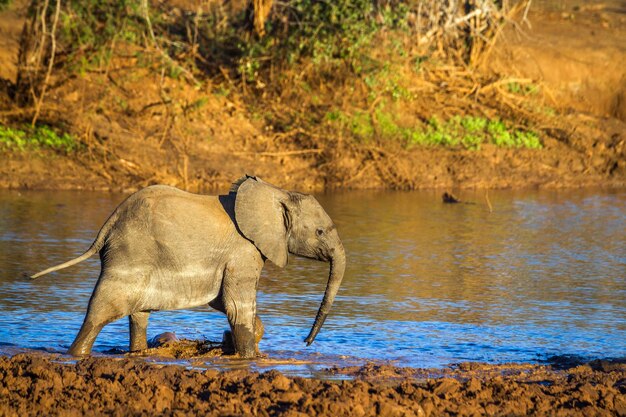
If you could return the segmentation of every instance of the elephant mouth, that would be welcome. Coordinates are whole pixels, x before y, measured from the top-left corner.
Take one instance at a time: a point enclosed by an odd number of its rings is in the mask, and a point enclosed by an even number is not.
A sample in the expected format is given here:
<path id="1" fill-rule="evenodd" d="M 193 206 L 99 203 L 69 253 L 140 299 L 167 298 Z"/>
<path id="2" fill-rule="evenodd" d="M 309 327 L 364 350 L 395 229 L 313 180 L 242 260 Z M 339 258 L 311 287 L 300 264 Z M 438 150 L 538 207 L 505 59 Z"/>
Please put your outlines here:
<path id="1" fill-rule="evenodd" d="M 325 262 L 329 262 L 330 258 L 322 255 L 309 255 L 294 253 L 290 252 L 291 254 L 300 258 L 302 258 L 317 261 Z"/>
<path id="2" fill-rule="evenodd" d="M 323 249 L 318 249 L 311 253 L 306 253 L 288 252 L 291 254 L 298 257 L 317 261 L 328 262 L 333 258 L 328 252 Z"/>

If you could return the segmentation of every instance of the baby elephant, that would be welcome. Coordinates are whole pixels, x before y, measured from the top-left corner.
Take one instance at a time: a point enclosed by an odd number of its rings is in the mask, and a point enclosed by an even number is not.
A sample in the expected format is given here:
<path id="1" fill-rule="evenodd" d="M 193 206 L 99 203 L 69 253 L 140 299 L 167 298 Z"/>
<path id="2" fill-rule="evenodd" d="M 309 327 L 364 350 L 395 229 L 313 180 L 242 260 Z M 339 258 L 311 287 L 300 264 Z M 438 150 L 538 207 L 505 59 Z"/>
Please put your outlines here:
<path id="1" fill-rule="evenodd" d="M 288 253 L 331 263 L 325 293 L 311 330 L 305 341 L 309 346 L 320 330 L 337 294 L 345 269 L 345 252 L 335 226 L 320 204 L 312 196 L 280 189 L 255 177 L 247 175 L 234 183 L 228 195 L 210 196 L 191 194 L 169 186 L 150 186 L 128 197 L 113 213 L 102 227 L 90 248 L 81 256 L 33 275 L 33 278 L 76 264 L 99 252 L 101 263 L 100 276 L 92 294 L 83 324 L 68 352 L 73 355 L 89 355 L 97 335 L 106 324 L 125 316 L 129 316 L 130 334 L 130 351 L 147 349 L 147 322 L 151 311 L 183 309 L 207 304 L 227 315 L 236 354 L 243 358 L 255 357 L 256 351 L 255 335 L 261 323 L 256 314 L 256 295 L 259 278 L 266 258 L 281 268 L 287 265 Z"/>

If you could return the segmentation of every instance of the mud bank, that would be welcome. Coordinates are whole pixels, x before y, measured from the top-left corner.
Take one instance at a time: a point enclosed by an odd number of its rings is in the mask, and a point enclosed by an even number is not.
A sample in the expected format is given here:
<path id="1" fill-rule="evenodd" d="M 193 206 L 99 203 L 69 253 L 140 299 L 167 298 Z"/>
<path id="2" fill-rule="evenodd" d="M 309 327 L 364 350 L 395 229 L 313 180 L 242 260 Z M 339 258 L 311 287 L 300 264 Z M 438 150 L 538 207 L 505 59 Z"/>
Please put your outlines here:
<path id="1" fill-rule="evenodd" d="M 196 69 L 200 83 L 189 83 L 182 77 L 167 76 L 143 62 L 152 54 L 149 46 L 110 44 L 112 59 L 103 67 L 86 68 L 75 74 L 69 66 L 57 65 L 38 122 L 72 136 L 76 149 L 70 152 L 44 146 L 0 146 L 0 189 L 135 191 L 151 184 L 168 184 L 194 192 L 223 190 L 244 173 L 254 174 L 283 187 L 303 191 L 334 189 L 425 189 L 626 187 L 626 119 L 624 115 L 624 70 L 616 62 L 623 62 L 624 15 L 621 3 L 613 0 L 587 8 L 553 2 L 531 8 L 530 20 L 507 28 L 489 65 L 471 70 L 436 57 L 413 71 L 424 56 L 389 53 L 393 42 L 381 35 L 374 61 L 384 62 L 397 77 L 381 73 L 376 85 L 356 73 L 336 71 L 330 79 L 307 61 L 255 85 L 233 78 L 221 67 L 218 75 Z M 488 143 L 478 149 L 413 144 L 397 132 L 420 127 L 433 117 L 443 120 L 465 115 L 507 121 L 508 127 L 536 132 L 542 149 L 503 147 Z M 13 94 L 19 70 L 16 66 L 27 1 L 21 1 L 13 9 L 0 12 L 0 24 L 5 40 L 0 42 L 0 125 L 19 129 L 34 122 L 35 106 L 20 107 Z M 345 125 L 331 120 L 339 114 L 353 121 Z M 168 8 L 172 22 L 179 15 Z M 354 125 L 361 114 L 367 122 Z M 182 7 L 185 2 L 162 2 Z M 384 120 L 394 121 L 382 130 Z M 366 129 L 364 138 L 354 132 Z M 167 43 L 179 44 L 175 37 Z"/>
<path id="2" fill-rule="evenodd" d="M 556 367 L 525 364 L 499 366 L 468 363 L 444 370 L 415 369 L 373 365 L 351 368 L 330 369 L 328 373 L 353 378 L 339 382 L 287 377 L 275 370 L 260 374 L 244 371 L 190 370 L 180 366 L 150 364 L 140 359 L 126 358 L 86 358 L 74 364 L 54 355 L 19 354 L 11 358 L 0 357 L 0 416 L 49 415 L 194 415 L 227 416 L 251 415 L 266 416 L 357 416 L 511 415 L 626 416 L 626 365 L 604 361 L 597 361 L 564 369 Z"/>

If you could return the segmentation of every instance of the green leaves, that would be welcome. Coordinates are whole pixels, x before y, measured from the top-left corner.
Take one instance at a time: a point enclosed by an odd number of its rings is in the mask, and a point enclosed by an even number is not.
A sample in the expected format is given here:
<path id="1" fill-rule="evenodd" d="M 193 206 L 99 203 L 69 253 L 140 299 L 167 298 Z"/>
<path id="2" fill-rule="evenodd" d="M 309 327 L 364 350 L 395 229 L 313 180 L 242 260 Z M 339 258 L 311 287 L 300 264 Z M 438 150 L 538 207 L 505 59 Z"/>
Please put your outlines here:
<path id="1" fill-rule="evenodd" d="M 67 153 L 73 152 L 79 148 L 79 144 L 71 135 L 64 133 L 59 135 L 50 127 L 46 125 L 39 125 L 34 128 L 25 125 L 22 129 L 15 129 L 8 127 L 0 126 L 0 144 L 11 149 L 16 149 L 22 151 L 28 149 L 49 148 L 63 151 Z"/>
<path id="2" fill-rule="evenodd" d="M 470 150 L 479 150 L 483 144 L 492 144 L 498 147 L 538 149 L 543 148 L 540 139 L 534 132 L 515 128 L 498 119 L 491 120 L 483 117 L 469 116 L 455 116 L 445 121 L 433 117 L 428 120 L 425 126 L 405 127 L 398 124 L 393 114 L 385 111 L 381 106 L 372 113 L 358 111 L 351 115 L 337 110 L 326 114 L 326 121 L 340 128 L 358 141 L 366 142 L 377 138 L 381 140 L 402 140 L 407 147 L 416 146 L 429 146 L 460 147 Z"/>
<path id="3" fill-rule="evenodd" d="M 501 147 L 538 149 L 542 147 L 541 141 L 535 133 L 507 126 L 504 122 L 498 119 L 491 120 L 482 117 L 466 116 L 455 116 L 445 121 L 441 121 L 435 117 L 430 118 L 426 126 L 413 132 L 409 140 L 409 144 L 422 145 L 462 146 L 467 149 L 474 150 L 480 149 L 481 145 L 489 143 Z"/>
<path id="4" fill-rule="evenodd" d="M 329 1 L 298 0 L 300 1 L 288 1 L 276 6 L 274 22 L 267 22 L 267 35 L 261 39 L 251 40 L 243 33 L 237 33 L 244 41 L 239 44 L 241 56 L 239 68 L 240 74 L 245 75 L 247 80 L 254 80 L 259 71 L 272 63 L 279 66 L 285 64 L 292 65 L 308 57 L 316 67 L 333 68 L 346 65 L 358 73 L 362 65 L 362 60 L 369 52 L 364 50 L 370 44 L 376 32 L 384 23 L 377 23 L 374 17 L 374 3 L 370 0 L 361 0 L 351 1 L 347 0 Z"/>

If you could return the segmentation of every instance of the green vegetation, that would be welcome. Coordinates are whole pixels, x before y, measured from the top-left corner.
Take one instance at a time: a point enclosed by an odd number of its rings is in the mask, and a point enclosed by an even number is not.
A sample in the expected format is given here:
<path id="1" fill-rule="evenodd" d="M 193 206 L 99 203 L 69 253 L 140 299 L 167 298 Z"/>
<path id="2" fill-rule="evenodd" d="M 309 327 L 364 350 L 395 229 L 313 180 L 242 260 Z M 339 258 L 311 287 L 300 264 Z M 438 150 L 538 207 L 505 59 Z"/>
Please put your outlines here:
<path id="1" fill-rule="evenodd" d="M 406 87 L 403 85 L 402 78 L 398 73 L 393 71 L 392 67 L 389 63 L 385 63 L 379 70 L 373 70 L 362 79 L 369 90 L 368 98 L 373 101 L 378 97 L 382 95 L 386 95 L 390 97 L 395 101 L 401 100 L 401 99 L 410 101 L 413 97 Z"/>
<path id="2" fill-rule="evenodd" d="M 102 67 L 108 63 L 112 56 L 114 43 L 125 43 L 138 44 L 146 38 L 146 30 L 145 19 L 141 12 L 141 2 L 137 0 L 89 0 L 85 1 L 75 0 L 64 2 L 61 8 L 58 35 L 58 41 L 68 58 L 68 63 L 79 72 Z M 54 5 L 51 1 L 47 15 L 52 15 L 54 11 Z"/>
<path id="3" fill-rule="evenodd" d="M 199 46 L 201 53 L 208 60 L 210 69 L 222 67 L 235 68 L 238 75 L 248 82 L 253 82 L 259 79 L 261 75 L 272 68 L 288 68 L 307 58 L 315 68 L 329 70 L 339 67 L 346 67 L 358 72 L 362 70 L 366 60 L 364 49 L 369 46 L 378 29 L 383 25 L 393 25 L 391 16 L 380 22 L 375 21 L 375 5 L 371 0 L 359 0 L 353 1 L 343 0 L 328 2 L 290 0 L 282 3 L 274 3 L 273 8 L 275 17 L 265 23 L 266 35 L 262 37 L 250 36 L 248 20 L 250 15 L 244 11 L 235 16 L 225 16 L 223 11 L 216 10 L 208 14 L 208 18 L 200 23 L 201 42 Z M 395 7 L 399 16 L 404 7 Z"/>
<path id="4" fill-rule="evenodd" d="M 83 70 L 101 67 L 110 59 L 114 44 L 128 43 L 143 46 L 155 40 L 170 58 L 185 62 L 188 69 L 198 64 L 191 56 L 190 51 L 198 51 L 209 70 L 234 69 L 239 76 L 249 82 L 257 80 L 260 72 L 276 66 L 283 67 L 298 63 L 303 57 L 310 58 L 314 65 L 324 67 L 347 64 L 357 71 L 362 67 L 361 58 L 363 48 L 369 45 L 378 28 L 397 25 L 406 13 L 406 6 L 386 7 L 377 22 L 374 2 L 367 0 L 324 2 L 292 0 L 274 4 L 274 15 L 279 17 L 265 22 L 266 37 L 251 36 L 249 25 L 250 13 L 244 8 L 233 13 L 220 5 L 209 6 L 209 10 L 196 15 L 182 15 L 172 22 L 165 3 L 145 10 L 140 0 L 86 0 L 69 0 L 63 4 L 60 16 L 59 41 L 74 68 Z M 180 68 L 167 61 L 169 75 L 174 78 L 180 77 Z M 51 16 L 55 9 L 51 3 L 46 15 Z"/>
<path id="5" fill-rule="evenodd" d="M 444 122 L 435 117 L 429 119 L 425 128 L 412 132 L 409 140 L 409 144 L 424 145 L 433 145 L 456 146 L 460 145 L 466 148 L 475 150 L 480 149 L 481 144 L 490 143 L 500 147 L 539 149 L 543 146 L 535 133 L 507 126 L 504 122 L 498 119 L 492 120 L 480 117 L 464 116 L 465 117 L 455 116 Z"/>
<path id="6" fill-rule="evenodd" d="M 47 125 L 39 125 L 34 128 L 25 125 L 22 129 L 16 129 L 4 126 L 0 126 L 0 144 L 6 147 L 19 150 L 47 148 L 63 151 L 67 153 L 73 152 L 79 148 L 79 144 L 71 135 L 64 133 L 60 135 Z"/>
<path id="7" fill-rule="evenodd" d="M 488 96 L 469 96 L 475 89 L 476 80 L 464 84 L 464 71 L 455 71 L 455 63 L 470 64 L 480 51 L 477 39 L 489 40 L 500 20 L 483 16 L 485 33 L 459 25 L 456 33 L 448 38 L 437 13 L 450 13 L 454 17 L 483 6 L 485 14 L 505 8 L 502 2 L 494 1 L 478 5 L 468 1 L 462 9 L 449 10 L 441 2 L 377 2 L 370 0 L 340 0 L 334 1 L 288 0 L 274 3 L 262 30 L 252 31 L 251 13 L 256 3 L 245 2 L 228 8 L 213 1 L 183 12 L 167 2 L 156 3 L 139 0 L 69 0 L 62 4 L 58 34 L 59 48 L 55 69 L 70 68 L 82 72 L 96 68 L 102 70 L 114 56 L 133 59 L 132 65 L 154 70 L 173 79 L 190 80 L 199 88 L 205 80 L 215 95 L 228 97 L 240 95 L 252 114 L 256 106 L 270 109 L 258 118 L 282 132 L 294 128 L 293 121 L 304 124 L 304 130 L 313 129 L 323 120 L 359 142 L 394 140 L 408 148 L 416 146 L 442 146 L 478 150 L 484 144 L 516 148 L 542 148 L 541 142 L 534 132 L 512 126 L 511 122 L 472 116 L 457 116 L 443 121 L 429 115 L 444 112 L 456 114 L 471 112 L 489 114 L 488 108 L 494 108 Z M 27 143 L 71 151 L 75 143 L 70 137 L 41 133 L 37 129 L 28 132 L 3 129 L 0 142 L 23 149 Z M 528 96 L 538 93 L 538 87 L 524 79 L 512 79 L 504 86 L 509 93 Z M 348 113 L 345 109 L 326 112 L 337 103 L 336 87 L 351 96 L 342 102 L 358 103 L 372 110 Z M 435 108 L 423 97 L 433 91 L 454 94 L 457 99 L 452 106 Z M 206 97 L 180 103 L 184 113 L 198 111 L 207 104 Z M 113 100 L 116 110 L 126 113 L 130 110 L 127 98 L 115 96 Z M 285 99 L 285 106 L 265 106 L 276 98 Z M 417 47 L 425 36 L 432 47 Z M 50 3 L 45 17 L 49 20 L 52 11 Z M 526 119 L 521 120 L 522 126 L 533 125 Z M 392 105 L 396 111 L 391 112 L 384 107 Z M 421 83 L 413 83 L 413 77 L 420 78 Z M 435 44 L 439 54 L 432 54 Z"/>
<path id="8" fill-rule="evenodd" d="M 436 2 L 378 2 L 370 0 L 341 0 L 333 1 L 289 0 L 272 3 L 272 12 L 264 23 L 264 35 L 251 33 L 252 4 L 246 2 L 226 7 L 219 2 L 210 2 L 185 13 L 166 2 L 152 3 L 141 0 L 69 0 L 62 3 L 58 34 L 59 54 L 78 72 L 103 68 L 121 44 L 140 46 L 158 54 L 142 50 L 137 65 L 150 66 L 156 63 L 159 71 L 164 67 L 168 76 L 178 78 L 183 73 L 222 75 L 228 70 L 228 77 L 236 76 L 246 82 L 261 85 L 273 81 L 276 74 L 284 75 L 284 70 L 305 62 L 318 76 L 336 79 L 349 73 L 366 75 L 378 72 L 389 79 L 383 82 L 372 78 L 369 82 L 377 82 L 396 99 L 407 94 L 396 78 L 391 77 L 385 59 L 375 56 L 376 43 L 393 32 L 388 45 L 389 53 L 410 61 L 417 72 L 428 55 L 413 57 L 401 39 L 402 34 L 414 45 L 415 39 L 428 30 L 430 34 L 448 32 L 435 30 L 445 19 L 432 17 L 444 13 L 458 14 L 460 5 L 449 8 Z M 455 34 L 453 49 L 470 48 L 476 43 L 475 35 L 467 35 L 465 27 L 458 30 L 470 38 L 465 42 Z M 474 8 L 483 8 L 485 16 L 504 7 L 497 1 L 489 5 L 465 5 L 467 14 Z M 52 20 L 55 5 L 50 2 L 45 13 L 47 21 Z M 41 4 L 33 0 L 31 7 L 32 13 L 42 13 Z M 497 20 L 487 18 L 482 28 L 488 31 Z M 439 38 L 440 45 L 448 43 Z"/>
<path id="9" fill-rule="evenodd" d="M 311 57 L 314 64 L 333 64 L 340 60 L 358 66 L 358 57 L 363 47 L 368 45 L 377 27 L 372 18 L 375 6 L 371 0 L 363 0 L 349 1 L 343 0 L 333 2 L 322 2 L 308 1 L 292 2 L 295 7 L 295 13 L 290 23 L 299 23 L 292 26 L 280 43 L 279 48 L 280 54 L 290 62 L 294 62 L 302 57 Z M 284 28 L 276 26 L 273 33 Z"/>
<path id="10" fill-rule="evenodd" d="M 140 11 L 140 2 L 135 0 L 109 0 L 97 1 L 93 0 L 87 1 L 71 0 L 66 3 L 61 15 L 61 30 L 62 40 L 75 42 L 77 47 L 82 49 L 89 48 L 96 49 L 114 38 L 131 42 L 136 42 L 140 39 L 144 27 Z"/>
<path id="11" fill-rule="evenodd" d="M 531 95 L 539 93 L 539 88 L 536 84 L 528 83 L 523 84 L 516 82 L 511 82 L 507 84 L 507 90 L 512 93 L 522 95 Z"/>
<path id="12" fill-rule="evenodd" d="M 340 111 L 327 112 L 326 120 L 332 124 L 338 126 L 362 142 L 367 142 L 377 138 L 384 140 L 394 139 L 401 140 L 407 147 L 416 146 L 434 146 L 461 147 L 472 150 L 479 150 L 482 144 L 493 144 L 500 147 L 538 149 L 543 147 L 539 138 L 535 133 L 507 126 L 504 122 L 498 119 L 490 120 L 482 117 L 464 116 L 455 116 L 445 121 L 441 121 L 435 117 L 430 118 L 425 126 L 411 127 L 402 127 L 397 124 L 392 114 L 379 108 L 371 114 L 366 112 L 357 112 L 352 115 L 348 115 Z"/>

